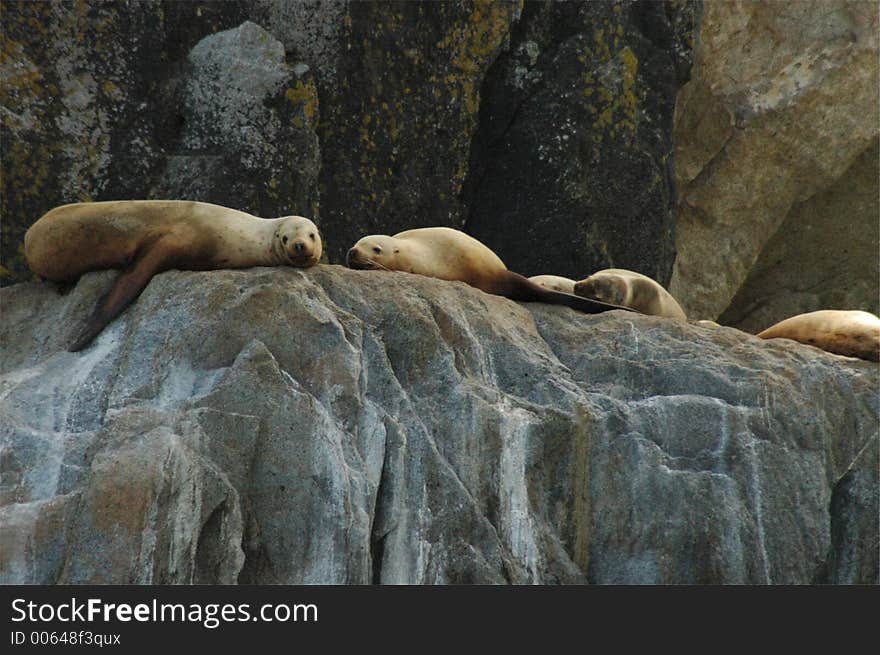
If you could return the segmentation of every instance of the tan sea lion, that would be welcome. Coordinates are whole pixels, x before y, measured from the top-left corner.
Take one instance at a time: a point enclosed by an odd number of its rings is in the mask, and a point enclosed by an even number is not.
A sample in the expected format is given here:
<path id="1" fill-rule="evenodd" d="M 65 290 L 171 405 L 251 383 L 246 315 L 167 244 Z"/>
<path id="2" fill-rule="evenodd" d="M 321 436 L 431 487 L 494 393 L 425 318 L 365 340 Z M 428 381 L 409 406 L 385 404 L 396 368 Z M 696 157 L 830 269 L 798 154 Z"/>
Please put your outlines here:
<path id="1" fill-rule="evenodd" d="M 605 302 L 628 307 L 649 315 L 662 316 L 686 320 L 686 314 L 669 292 L 653 279 L 642 274 L 624 269 L 605 269 L 596 272 L 575 284 L 574 294 Z"/>
<path id="2" fill-rule="evenodd" d="M 527 278 L 545 288 L 552 290 L 570 294 L 574 294 L 575 281 L 564 277 L 553 275 L 538 275 Z"/>
<path id="3" fill-rule="evenodd" d="M 350 268 L 372 270 L 401 271 L 447 280 L 461 281 L 491 294 L 499 295 L 515 300 L 564 305 L 586 313 L 593 313 L 626 308 L 544 288 L 523 276 L 508 270 L 500 258 L 488 247 L 465 233 L 447 227 L 430 227 L 409 230 L 393 235 L 372 235 L 361 238 L 347 253 L 347 264 Z"/>
<path id="4" fill-rule="evenodd" d="M 790 317 L 756 334 L 762 339 L 785 338 L 812 345 L 829 352 L 874 361 L 880 361 L 880 318 L 871 313 L 857 310 L 821 310 Z"/>
<path id="5" fill-rule="evenodd" d="M 86 325 L 69 349 L 76 352 L 89 344 L 98 333 L 136 298 L 154 275 L 167 269 L 199 270 L 285 265 L 308 267 L 318 262 L 323 251 L 319 230 L 309 219 L 297 215 L 265 220 L 237 210 L 203 202 L 170 200 L 127 200 L 63 205 L 52 209 L 31 226 L 24 238 L 25 255 L 32 271 L 45 279 L 61 282 L 72 282 L 85 272 L 110 268 L 124 268 L 106 294 L 101 298 Z"/>

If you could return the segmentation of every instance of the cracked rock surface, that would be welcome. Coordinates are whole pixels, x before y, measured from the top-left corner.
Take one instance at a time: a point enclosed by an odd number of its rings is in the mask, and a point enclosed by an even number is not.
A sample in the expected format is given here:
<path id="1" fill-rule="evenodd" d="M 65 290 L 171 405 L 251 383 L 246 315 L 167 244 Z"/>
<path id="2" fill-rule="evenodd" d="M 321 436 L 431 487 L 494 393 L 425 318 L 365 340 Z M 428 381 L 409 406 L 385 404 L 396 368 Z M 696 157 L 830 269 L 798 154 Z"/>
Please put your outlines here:
<path id="1" fill-rule="evenodd" d="M 401 273 L 387 274 L 322 265 L 307 270 L 259 268 L 245 271 L 167 272 L 155 277 L 140 298 L 85 351 L 71 354 L 63 348 L 114 276 L 110 271 L 86 275 L 66 296 L 36 282 L 0 289 L 4 317 L 0 333 L 0 581 L 7 583 L 787 583 L 833 582 L 878 583 L 878 366 L 787 341 L 765 342 L 735 330 L 613 312 L 590 317 L 559 307 L 515 303 L 465 286 Z"/>

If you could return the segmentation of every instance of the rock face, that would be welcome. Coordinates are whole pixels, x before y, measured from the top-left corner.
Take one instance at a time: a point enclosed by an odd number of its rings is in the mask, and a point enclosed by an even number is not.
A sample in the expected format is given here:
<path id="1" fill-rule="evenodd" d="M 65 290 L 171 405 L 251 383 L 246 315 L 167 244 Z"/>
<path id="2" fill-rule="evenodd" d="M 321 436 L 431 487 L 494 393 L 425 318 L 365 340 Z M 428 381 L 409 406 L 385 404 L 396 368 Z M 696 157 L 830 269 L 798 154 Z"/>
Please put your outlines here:
<path id="1" fill-rule="evenodd" d="M 677 223 L 677 260 L 669 289 L 693 318 L 721 318 L 746 329 L 761 329 L 794 313 L 829 308 L 879 310 L 878 253 L 880 246 L 877 199 L 880 174 L 877 145 L 880 132 L 880 69 L 878 65 L 878 29 L 880 21 L 875 3 L 828 2 L 726 2 L 705 4 L 690 81 L 681 91 L 676 108 L 675 156 L 680 202 Z"/>
<path id="2" fill-rule="evenodd" d="M 362 2 L 256 0 L 252 2 L 51 3 L 5 2 L 2 16 L 4 37 L 3 142 L 0 208 L 2 231 L 0 282 L 30 279 L 20 246 L 25 229 L 53 206 L 73 201 L 171 197 L 215 202 L 267 217 L 299 213 L 320 224 L 330 262 L 340 262 L 348 248 L 364 234 L 433 225 L 454 226 L 486 239 L 514 271 L 581 276 L 617 263 L 668 281 L 674 255 L 674 189 L 669 164 L 675 94 L 687 75 L 697 2 L 650 3 Z"/>
<path id="3" fill-rule="evenodd" d="M 0 583 L 743 583 L 878 582 L 878 366 L 832 355 L 789 341 L 764 342 L 739 331 L 617 312 L 588 317 L 565 308 L 515 303 L 465 286 L 401 273 L 353 271 L 327 265 L 312 268 L 163 273 L 153 279 L 140 298 L 83 353 L 67 353 L 63 347 L 113 277 L 109 272 L 89 274 L 66 296 L 36 282 L 0 289 L 4 316 L 0 340 Z"/>
<path id="4" fill-rule="evenodd" d="M 258 25 L 246 21 L 237 3 L 42 3 L 5 2 L 2 23 L 5 40 L 2 151 L 2 278 L 7 282 L 29 277 L 21 246 L 25 230 L 47 210 L 66 202 L 138 198 L 181 198 L 214 202 L 268 217 L 292 214 L 291 207 L 308 216 L 317 210 L 320 157 L 315 129 L 318 97 L 307 65 L 286 59 L 283 45 Z"/>
<path id="5" fill-rule="evenodd" d="M 203 39 L 190 51 L 176 91 L 182 100 L 178 108 L 181 124 L 175 149 L 168 154 L 158 181 L 148 196 L 177 198 L 207 198 L 224 206 L 256 208 L 256 213 L 273 215 L 286 212 L 278 205 L 283 202 L 303 209 L 298 213 L 315 214 L 318 205 L 317 174 L 320 164 L 318 140 L 314 130 L 317 123 L 317 98 L 313 79 L 304 63 L 290 67 L 286 62 L 283 45 L 255 23 L 247 21 L 238 28 L 217 33 Z"/>
<path id="6" fill-rule="evenodd" d="M 520 2 L 396 3 L 369 2 L 348 4 L 341 37 L 347 52 L 337 60 L 335 81 L 321 81 L 322 115 L 320 130 L 324 160 L 321 177 L 324 216 L 331 219 L 333 238 L 328 238 L 331 261 L 342 261 L 348 248 L 364 234 L 392 234 L 413 227 L 440 225 L 460 228 L 462 224 L 459 196 L 468 174 L 471 140 L 477 125 L 482 80 L 495 58 L 509 45 L 510 33 L 520 16 Z"/>
<path id="7" fill-rule="evenodd" d="M 880 192 L 878 188 L 880 152 L 876 143 L 856 159 L 848 171 L 828 189 L 801 203 L 795 204 L 777 231 L 766 244 L 743 284 L 719 320 L 723 324 L 736 326 L 748 332 L 756 333 L 787 317 L 826 308 L 862 308 L 880 316 L 880 256 Z"/>
<path id="8" fill-rule="evenodd" d="M 672 111 L 678 89 L 686 80 L 690 65 L 690 43 L 699 7 L 698 3 L 584 3 L 527 3 L 510 48 L 501 54 L 488 72 L 480 99 L 480 122 L 471 156 L 471 170 L 465 195 L 465 228 L 477 238 L 523 266 L 526 275 L 554 274 L 581 280 L 596 270 L 619 267 L 637 270 L 667 284 L 675 255 L 674 233 L 675 193 L 672 162 Z"/>

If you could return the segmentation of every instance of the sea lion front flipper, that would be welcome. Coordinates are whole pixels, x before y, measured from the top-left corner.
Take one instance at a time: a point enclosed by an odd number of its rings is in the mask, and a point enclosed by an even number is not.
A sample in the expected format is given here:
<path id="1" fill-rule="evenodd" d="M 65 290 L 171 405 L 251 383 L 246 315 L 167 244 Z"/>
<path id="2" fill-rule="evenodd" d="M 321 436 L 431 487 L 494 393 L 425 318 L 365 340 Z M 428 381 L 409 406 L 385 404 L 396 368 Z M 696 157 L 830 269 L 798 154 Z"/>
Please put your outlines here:
<path id="1" fill-rule="evenodd" d="M 130 266 L 121 272 L 109 290 L 99 299 L 93 312 L 83 329 L 68 350 L 72 352 L 77 352 L 85 347 L 117 316 L 139 295 L 153 276 L 157 273 L 170 268 L 179 253 L 172 239 L 165 237 L 143 248 L 142 253 L 137 256 Z"/>

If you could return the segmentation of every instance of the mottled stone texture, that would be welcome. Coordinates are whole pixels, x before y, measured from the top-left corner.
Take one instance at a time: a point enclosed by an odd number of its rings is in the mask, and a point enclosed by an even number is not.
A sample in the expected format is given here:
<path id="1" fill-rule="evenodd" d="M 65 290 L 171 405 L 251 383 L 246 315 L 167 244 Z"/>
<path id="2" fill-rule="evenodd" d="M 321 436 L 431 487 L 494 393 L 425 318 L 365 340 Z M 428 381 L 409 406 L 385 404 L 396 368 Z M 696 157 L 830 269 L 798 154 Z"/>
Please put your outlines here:
<path id="1" fill-rule="evenodd" d="M 323 85 L 321 135 L 323 152 L 322 185 L 322 218 L 334 238 L 328 238 L 331 258 L 340 261 L 349 247 L 362 235 L 374 233 L 392 234 L 410 227 L 437 225 L 461 227 L 459 195 L 469 172 L 468 159 L 480 105 L 480 86 L 489 66 L 509 42 L 509 33 L 520 14 L 519 2 L 395 3 L 351 3 L 342 36 L 347 48 L 337 64 L 335 84 Z"/>
<path id="2" fill-rule="evenodd" d="M 284 46 L 261 27 L 248 20 L 237 28 L 205 37 L 191 51 L 175 88 L 181 124 L 175 149 L 166 159 L 157 183 L 149 192 L 150 196 L 206 199 L 230 207 L 245 206 L 257 214 L 270 215 L 289 213 L 285 207 L 296 207 L 299 214 L 315 215 L 318 203 L 317 172 L 320 165 L 318 142 L 314 129 L 317 124 L 317 97 L 313 77 L 304 63 L 290 67 L 285 61 Z"/>
<path id="3" fill-rule="evenodd" d="M 25 229 L 52 206 L 74 201 L 154 197 L 185 198 L 215 202 L 267 217 L 296 213 L 315 219 L 323 231 L 330 261 L 338 262 L 351 244 L 366 233 L 393 233 L 412 226 L 445 225 L 471 230 L 495 248 L 511 268 L 527 273 L 556 273 L 579 277 L 611 264 L 628 266 L 666 280 L 672 265 L 674 186 L 668 174 L 674 94 L 687 75 L 696 2 L 644 3 L 620 2 L 560 3 L 465 0 L 458 2 L 296 2 L 254 1 L 118 3 L 3 2 L 2 160 L 0 282 L 29 279 L 20 248 Z"/>
<path id="4" fill-rule="evenodd" d="M 186 116 L 183 96 L 177 91 L 185 85 L 187 54 L 204 34 L 241 25 L 244 17 L 231 10 L 233 3 L 93 3 L 4 1 L 0 19 L 3 33 L 2 84 L 0 91 L 2 118 L 2 178 L 0 182 L 0 227 L 2 234 L 0 279 L 6 283 L 29 277 L 22 249 L 23 232 L 48 209 L 67 202 L 149 197 L 170 157 L 178 151 Z M 211 195 L 192 199 L 211 200 Z"/>
<path id="5" fill-rule="evenodd" d="M 878 366 L 784 340 L 766 342 L 736 330 L 618 312 L 589 316 L 565 308 L 519 304 L 466 286 L 402 273 L 364 272 L 323 265 L 306 270 L 257 268 L 248 271 L 168 272 L 156 276 L 138 300 L 81 354 L 62 350 L 114 274 L 90 273 L 66 296 L 35 282 L 0 289 L 0 536 L 0 582 L 55 583 L 743 583 L 878 582 Z"/>
<path id="6" fill-rule="evenodd" d="M 717 318 L 750 330 L 761 329 L 789 315 L 819 309 L 862 309 L 877 312 L 880 303 L 878 199 L 880 171 L 877 146 L 880 129 L 880 51 L 880 14 L 876 3 L 835 0 L 812 0 L 800 2 L 712 2 L 705 5 L 689 83 L 681 91 L 676 108 L 675 151 L 680 203 L 676 228 L 678 253 L 670 289 L 692 318 Z"/>
<path id="7" fill-rule="evenodd" d="M 674 235 L 675 196 L 672 167 L 672 122 L 675 97 L 689 70 L 689 46 L 698 5 L 694 3 L 564 3 L 527 3 L 508 49 L 497 60 L 486 77 L 481 98 L 479 129 L 475 136 L 465 202 L 464 228 L 512 262 L 521 263 L 524 275 L 556 274 L 580 280 L 599 269 L 618 267 L 636 270 L 667 284 L 675 254 Z"/>

